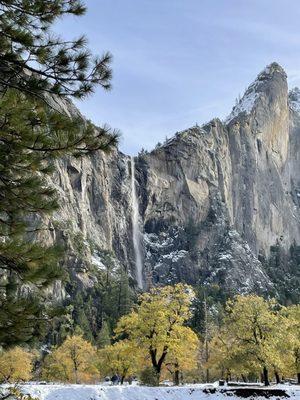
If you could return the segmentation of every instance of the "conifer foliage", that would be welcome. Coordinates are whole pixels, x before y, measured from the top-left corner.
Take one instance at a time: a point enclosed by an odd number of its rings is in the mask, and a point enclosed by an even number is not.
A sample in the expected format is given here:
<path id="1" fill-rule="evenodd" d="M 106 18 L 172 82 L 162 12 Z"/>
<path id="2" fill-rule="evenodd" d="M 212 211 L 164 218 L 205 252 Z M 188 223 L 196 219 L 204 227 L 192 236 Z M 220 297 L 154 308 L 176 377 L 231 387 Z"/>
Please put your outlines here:
<path id="1" fill-rule="evenodd" d="M 67 15 L 81 16 L 85 13 L 85 5 L 79 0 L 0 0 L 0 25 L 1 29 L 0 48 L 0 84 L 5 88 L 9 87 L 18 89 L 34 95 L 46 92 L 62 95 L 69 95 L 81 98 L 93 92 L 96 85 L 101 85 L 105 90 L 110 88 L 111 71 L 110 67 L 111 55 L 107 53 L 100 57 L 93 57 L 87 47 L 87 42 L 84 36 L 72 41 L 66 41 L 51 32 L 51 26 L 57 19 Z"/>
<path id="2" fill-rule="evenodd" d="M 0 45 L 0 345 L 5 346 L 30 341 L 42 332 L 42 328 L 53 312 L 48 309 L 43 290 L 56 279 L 63 277 L 59 264 L 61 251 L 54 247 L 47 247 L 37 241 L 38 233 L 49 228 L 43 224 L 43 216 L 59 208 L 57 194 L 49 182 L 48 176 L 55 171 L 56 159 L 66 155 L 78 157 L 99 150 L 108 151 L 116 144 L 118 135 L 107 127 L 97 128 L 77 114 L 67 111 L 72 108 L 69 99 L 62 99 L 68 95 L 81 98 L 94 91 L 95 84 L 107 90 L 110 86 L 111 71 L 109 65 L 111 57 L 107 54 L 99 59 L 93 58 L 86 46 L 85 38 L 66 42 L 51 33 L 51 27 L 56 19 L 68 14 L 81 15 L 86 11 L 81 1 L 74 0 L 48 0 L 44 1 L 26 0 L 2 0 L 0 4 L 0 26 L 1 30 Z"/>

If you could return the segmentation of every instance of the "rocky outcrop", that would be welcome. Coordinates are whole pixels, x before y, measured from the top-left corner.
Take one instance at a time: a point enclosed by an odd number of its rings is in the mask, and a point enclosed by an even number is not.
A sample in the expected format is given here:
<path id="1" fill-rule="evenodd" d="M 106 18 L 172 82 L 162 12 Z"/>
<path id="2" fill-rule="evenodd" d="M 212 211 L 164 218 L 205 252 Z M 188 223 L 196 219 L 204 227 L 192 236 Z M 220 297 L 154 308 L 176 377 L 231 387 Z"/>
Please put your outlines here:
<path id="1" fill-rule="evenodd" d="M 209 283 L 214 282 L 239 292 L 267 291 L 273 285 L 259 260 L 268 256 L 270 246 L 278 241 L 287 249 L 293 242 L 300 243 L 300 176 L 298 172 L 300 167 L 300 91 L 295 89 L 288 93 L 286 74 L 278 64 L 273 63 L 264 70 L 250 86 L 224 122 L 216 119 L 203 126 L 196 126 L 178 133 L 163 145 L 148 153 L 140 154 L 136 159 L 136 187 L 139 199 L 141 231 L 143 235 L 144 263 L 144 275 L 145 285 L 151 282 L 164 284 L 180 281 Z M 67 243 L 67 265 L 83 285 L 93 285 L 93 277 L 88 266 L 106 267 L 104 254 L 109 251 L 114 263 L 126 269 L 131 276 L 135 277 L 134 252 L 132 238 L 132 212 L 130 158 L 115 150 L 110 155 L 98 154 L 80 160 L 66 159 L 59 162 L 54 182 L 59 192 L 62 208 L 46 223 L 53 228 L 51 236 L 45 234 L 44 240 Z"/>

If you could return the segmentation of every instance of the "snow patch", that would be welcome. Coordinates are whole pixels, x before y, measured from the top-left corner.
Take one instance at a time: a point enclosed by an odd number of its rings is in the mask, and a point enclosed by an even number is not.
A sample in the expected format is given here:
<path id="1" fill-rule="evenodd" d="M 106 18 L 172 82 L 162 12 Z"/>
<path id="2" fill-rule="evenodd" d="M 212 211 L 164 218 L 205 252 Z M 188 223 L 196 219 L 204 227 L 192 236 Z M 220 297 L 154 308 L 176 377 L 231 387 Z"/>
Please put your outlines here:
<path id="1" fill-rule="evenodd" d="M 231 114 L 223 121 L 227 124 L 230 122 L 241 113 L 243 113 L 250 114 L 258 97 L 259 97 L 259 94 L 255 92 L 255 84 L 253 87 L 251 86 L 248 88 L 243 97 L 239 101 L 233 108 Z"/>
<path id="2" fill-rule="evenodd" d="M 162 256 L 163 259 L 167 259 L 173 261 L 171 262 L 176 262 L 183 258 L 187 256 L 188 252 L 185 250 L 178 250 Z"/>
<path id="3" fill-rule="evenodd" d="M 151 233 L 149 234 L 145 233 L 144 236 L 144 241 L 147 246 L 147 244 L 153 249 L 160 250 L 166 248 L 173 244 L 173 238 L 169 236 L 166 235 L 165 238 L 159 238 L 157 234 Z"/>
<path id="4" fill-rule="evenodd" d="M 93 265 L 94 265 L 100 270 L 105 270 L 106 272 L 107 268 L 106 267 L 101 260 L 100 256 L 98 254 L 94 253 L 91 257 L 91 261 Z"/>
<path id="5" fill-rule="evenodd" d="M 219 260 L 222 261 L 222 260 L 225 261 L 231 261 L 233 258 L 231 254 L 222 254 L 219 256 Z"/>
<path id="6" fill-rule="evenodd" d="M 203 389 L 214 389 L 215 386 L 211 384 L 202 384 L 177 387 L 154 387 L 132 386 L 115 386 L 93 385 L 70 385 L 72 384 L 61 385 L 55 384 L 49 385 L 24 385 L 21 387 L 23 394 L 28 394 L 41 400 L 85 400 L 89 399 L 98 400 L 211 400 L 224 400 L 228 399 L 228 395 L 217 390 L 214 394 L 210 394 Z M 284 388 L 291 399 L 300 400 L 300 386 L 291 387 L 285 386 Z M 230 400 L 237 400 L 241 398 L 231 393 Z M 263 399 L 263 397 L 259 397 L 256 399 Z M 269 399 L 274 399 L 277 397 L 272 397 Z"/>
<path id="7" fill-rule="evenodd" d="M 289 94 L 289 105 L 291 109 L 292 110 L 297 113 L 300 113 L 300 89 L 297 87 L 296 87 L 290 91 Z"/>

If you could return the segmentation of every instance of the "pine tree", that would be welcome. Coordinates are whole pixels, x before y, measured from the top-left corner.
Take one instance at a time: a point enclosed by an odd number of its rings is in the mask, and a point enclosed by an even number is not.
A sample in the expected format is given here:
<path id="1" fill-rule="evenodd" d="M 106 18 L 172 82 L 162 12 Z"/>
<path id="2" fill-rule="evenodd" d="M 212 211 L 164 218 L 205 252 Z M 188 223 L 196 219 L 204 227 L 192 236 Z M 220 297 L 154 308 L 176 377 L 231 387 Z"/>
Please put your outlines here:
<path id="1" fill-rule="evenodd" d="M 111 343 L 111 334 L 109 328 L 109 327 L 106 321 L 104 321 L 102 325 L 101 329 L 97 337 L 97 345 L 100 349 L 110 345 Z"/>
<path id="2" fill-rule="evenodd" d="M 48 320 L 44 313 L 45 307 L 39 307 L 37 297 L 43 302 L 41 289 L 49 285 L 56 279 L 63 276 L 58 264 L 60 253 L 57 247 L 47 247 L 33 240 L 36 233 L 49 227 L 42 226 L 42 217 L 58 208 L 55 190 L 50 186 L 46 178 L 54 169 L 54 160 L 66 153 L 78 155 L 90 151 L 90 147 L 108 149 L 115 137 L 106 133 L 96 134 L 93 126 L 88 122 L 83 130 L 76 120 L 47 109 L 39 100 L 28 99 L 24 94 L 10 89 L 0 99 L 0 208 L 1 212 L 0 223 L 0 272 L 0 281 L 2 290 L 0 294 L 1 309 L 0 314 L 0 344 L 4 345 L 26 341 L 37 335 L 42 320 Z M 31 291 L 25 289 L 26 285 L 30 285 Z"/>
<path id="3" fill-rule="evenodd" d="M 96 85 L 100 85 L 105 89 L 110 89 L 111 71 L 110 66 L 111 56 L 108 52 L 100 57 L 93 57 L 88 49 L 86 40 L 84 36 L 72 41 L 66 41 L 51 32 L 52 25 L 60 18 L 66 15 L 82 16 L 86 10 L 81 0 L 45 0 L 41 1 L 33 0 L 0 0 L 0 27 L 1 31 L 0 46 L 0 83 L 4 91 L 8 88 L 14 88 L 31 94 L 43 96 L 45 92 L 63 95 L 69 95 L 81 98 L 93 92 Z"/>
<path id="4" fill-rule="evenodd" d="M 42 334 L 45 324 L 55 313 L 55 309 L 50 310 L 44 295 L 44 289 L 63 275 L 59 263 L 61 252 L 58 248 L 44 246 L 36 241 L 38 231 L 50 229 L 42 223 L 44 215 L 50 213 L 58 208 L 57 194 L 49 184 L 47 177 L 55 170 L 55 160 L 65 155 L 80 156 L 99 150 L 107 151 L 117 143 L 118 132 L 112 132 L 107 127 L 97 128 L 79 116 L 70 116 L 52 107 L 51 96 L 57 96 L 58 103 L 62 104 L 60 98 L 68 95 L 81 98 L 92 92 L 97 84 L 108 90 L 110 86 L 110 55 L 106 54 L 102 58 L 94 59 L 87 49 L 85 38 L 67 42 L 51 33 L 51 27 L 56 19 L 68 14 L 83 15 L 85 8 L 80 0 L 48 0 L 44 1 L 0 0 L 0 25 L 1 29 L 0 48 L 0 240 L 0 345 L 3 346 L 30 341 Z M 64 105 L 69 105 L 66 98 Z"/>

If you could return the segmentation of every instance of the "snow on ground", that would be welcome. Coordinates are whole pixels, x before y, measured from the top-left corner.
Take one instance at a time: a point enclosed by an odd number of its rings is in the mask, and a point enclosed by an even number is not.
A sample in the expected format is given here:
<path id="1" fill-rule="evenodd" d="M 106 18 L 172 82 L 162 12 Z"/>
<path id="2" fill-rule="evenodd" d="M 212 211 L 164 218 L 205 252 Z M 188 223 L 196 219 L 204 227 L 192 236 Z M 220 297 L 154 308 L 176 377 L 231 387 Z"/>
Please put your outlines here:
<path id="1" fill-rule="evenodd" d="M 60 384 L 37 385 L 24 385 L 21 387 L 24 394 L 28 394 L 40 400 L 229 400 L 236 400 L 241 399 L 235 395 L 218 392 L 211 394 L 204 391 L 206 385 L 194 385 L 178 387 L 154 387 L 132 386 L 115 386 L 93 385 L 64 385 Z M 280 385 L 275 388 L 286 390 L 289 398 L 297 400 L 300 400 L 300 386 L 290 386 Z M 256 400 L 265 399 L 265 397 L 255 397 Z M 269 399 L 277 399 L 280 397 L 276 396 Z M 212 388 L 214 386 L 208 385 Z"/>

